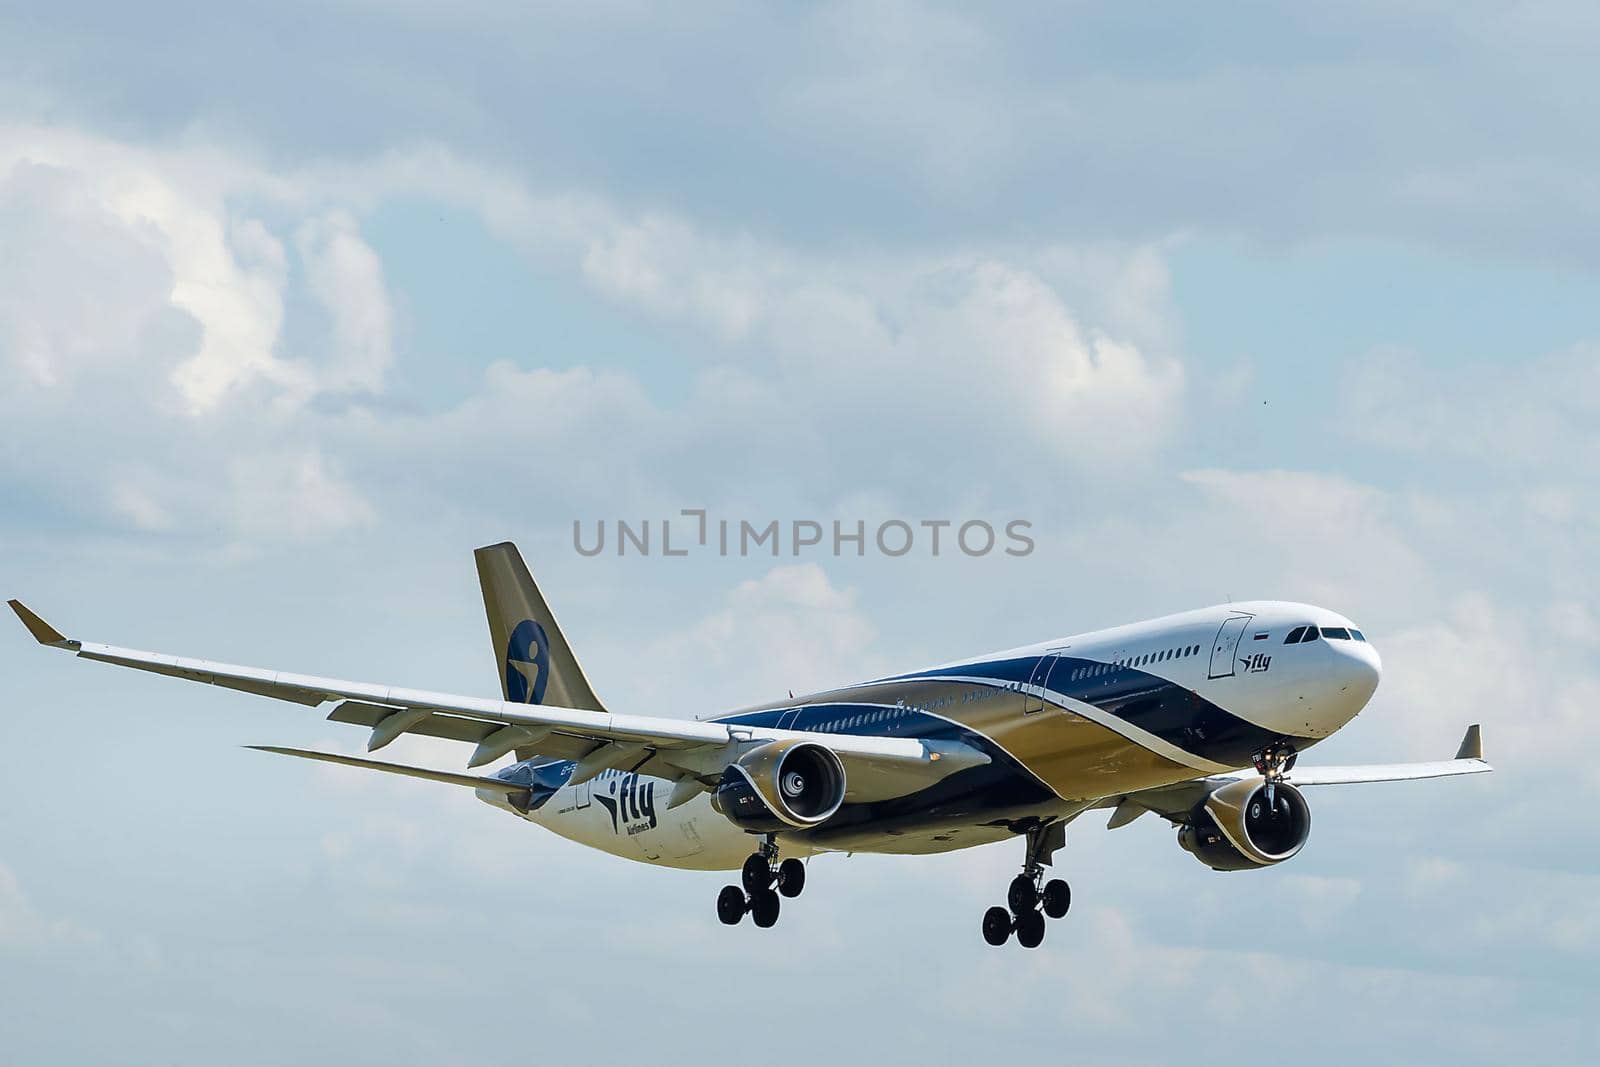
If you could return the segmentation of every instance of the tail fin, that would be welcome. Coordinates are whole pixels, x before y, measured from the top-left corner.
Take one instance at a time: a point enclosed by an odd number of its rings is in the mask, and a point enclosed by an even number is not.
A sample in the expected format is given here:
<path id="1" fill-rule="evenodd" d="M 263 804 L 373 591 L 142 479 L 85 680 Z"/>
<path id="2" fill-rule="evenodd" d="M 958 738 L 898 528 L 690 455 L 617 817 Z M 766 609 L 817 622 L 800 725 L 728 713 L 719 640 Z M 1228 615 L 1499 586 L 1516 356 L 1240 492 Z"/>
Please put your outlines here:
<path id="1" fill-rule="evenodd" d="M 606 711 L 590 684 L 514 544 L 507 542 L 476 549 L 475 558 L 505 699 L 514 702 Z"/>

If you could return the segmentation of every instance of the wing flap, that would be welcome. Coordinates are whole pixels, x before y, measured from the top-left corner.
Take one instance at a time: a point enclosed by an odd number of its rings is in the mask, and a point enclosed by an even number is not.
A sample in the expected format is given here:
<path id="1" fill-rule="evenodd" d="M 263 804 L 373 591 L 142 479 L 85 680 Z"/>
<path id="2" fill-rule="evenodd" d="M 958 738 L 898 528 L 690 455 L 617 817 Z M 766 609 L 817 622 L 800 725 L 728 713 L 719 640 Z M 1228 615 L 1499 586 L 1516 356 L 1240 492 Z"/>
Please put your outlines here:
<path id="1" fill-rule="evenodd" d="M 496 724 L 481 720 L 430 712 L 426 717 L 411 725 L 405 732 L 420 735 L 477 744 L 500 728 Z M 366 727 L 375 727 L 391 715 L 409 710 L 405 708 L 346 699 L 338 704 L 326 717 L 330 721 Z"/>

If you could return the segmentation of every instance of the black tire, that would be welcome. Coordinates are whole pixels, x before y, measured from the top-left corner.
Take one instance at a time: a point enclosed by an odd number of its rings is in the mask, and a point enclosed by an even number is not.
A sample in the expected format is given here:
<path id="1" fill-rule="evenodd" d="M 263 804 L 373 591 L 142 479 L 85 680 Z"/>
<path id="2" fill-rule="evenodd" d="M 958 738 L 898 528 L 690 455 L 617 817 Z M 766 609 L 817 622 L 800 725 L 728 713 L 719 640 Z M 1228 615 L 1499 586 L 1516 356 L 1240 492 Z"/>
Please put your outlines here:
<path id="1" fill-rule="evenodd" d="M 744 862 L 741 873 L 741 880 L 746 892 L 752 895 L 771 886 L 773 878 L 771 867 L 767 859 L 759 854 L 753 854 Z"/>
<path id="2" fill-rule="evenodd" d="M 739 887 L 730 885 L 723 888 L 717 897 L 717 912 L 719 920 L 726 925 L 738 925 L 746 911 L 746 902 L 744 893 Z"/>
<path id="3" fill-rule="evenodd" d="M 777 883 L 779 892 L 784 896 L 792 898 L 799 896 L 804 888 L 806 877 L 806 868 L 804 863 L 796 858 L 788 858 L 781 863 L 778 870 Z"/>
<path id="4" fill-rule="evenodd" d="M 1071 894 L 1069 884 L 1060 879 L 1052 879 L 1045 885 L 1042 896 L 1042 905 L 1045 914 L 1054 920 L 1064 917 L 1070 908 Z"/>
<path id="5" fill-rule="evenodd" d="M 1007 903 L 1012 913 L 1020 917 L 1025 913 L 1032 912 L 1038 905 L 1038 894 L 1033 879 L 1025 874 L 1019 874 L 1012 882 L 1008 890 Z"/>
<path id="6" fill-rule="evenodd" d="M 1005 908 L 996 906 L 988 909 L 984 914 L 982 926 L 983 937 L 989 945 L 998 947 L 1004 945 L 1010 937 L 1012 926 L 1011 914 Z"/>
<path id="7" fill-rule="evenodd" d="M 751 895 L 749 909 L 756 927 L 771 928 L 778 920 L 780 908 L 780 899 L 777 893 L 770 889 L 763 889 Z"/>
<path id="8" fill-rule="evenodd" d="M 1040 912 L 1030 911 L 1016 918 L 1015 929 L 1018 942 L 1022 947 L 1030 949 L 1036 948 L 1043 942 L 1045 930 L 1045 918 Z"/>

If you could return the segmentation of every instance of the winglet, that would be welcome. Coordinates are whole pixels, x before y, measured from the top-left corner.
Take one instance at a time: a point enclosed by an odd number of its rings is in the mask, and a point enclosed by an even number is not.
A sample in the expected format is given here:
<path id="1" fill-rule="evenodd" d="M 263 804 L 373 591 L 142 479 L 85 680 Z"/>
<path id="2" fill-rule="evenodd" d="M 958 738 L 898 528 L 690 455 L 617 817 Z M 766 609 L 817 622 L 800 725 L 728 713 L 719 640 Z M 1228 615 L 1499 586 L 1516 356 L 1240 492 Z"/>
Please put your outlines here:
<path id="1" fill-rule="evenodd" d="M 78 648 L 80 643 L 67 638 L 16 599 L 11 599 L 7 602 L 31 634 L 41 644 L 55 647 L 70 648 Z"/>
<path id="2" fill-rule="evenodd" d="M 1483 756 L 1481 729 L 1479 724 L 1472 724 L 1468 728 L 1463 738 L 1455 758 L 1482 760 Z"/>

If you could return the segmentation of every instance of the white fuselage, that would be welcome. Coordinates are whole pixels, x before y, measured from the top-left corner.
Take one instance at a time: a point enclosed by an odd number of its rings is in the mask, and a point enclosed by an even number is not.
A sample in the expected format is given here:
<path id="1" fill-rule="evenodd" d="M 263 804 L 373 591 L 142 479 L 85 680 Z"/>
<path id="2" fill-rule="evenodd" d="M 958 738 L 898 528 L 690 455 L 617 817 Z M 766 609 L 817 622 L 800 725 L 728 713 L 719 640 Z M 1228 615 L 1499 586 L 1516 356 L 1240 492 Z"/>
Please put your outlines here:
<path id="1" fill-rule="evenodd" d="M 1007 750 L 1030 780 L 1045 781 L 1028 772 L 1062 755 L 1051 750 L 1050 736 L 1069 746 L 1093 723 L 1129 753 L 1122 762 L 1140 766 L 1144 778 L 1124 783 L 1106 775 L 1104 755 L 1097 755 L 1093 783 L 1079 789 L 1057 777 L 1033 807 L 1043 816 L 1081 807 L 1084 796 L 1108 796 L 1151 785 L 1150 774 L 1175 782 L 1249 765 L 1236 749 L 1207 751 L 1203 729 L 1188 731 L 1128 713 L 1123 705 L 1098 701 L 1099 680 L 1135 674 L 1264 736 L 1293 737 L 1302 747 L 1332 734 L 1362 710 L 1376 688 L 1381 668 L 1378 654 L 1348 619 L 1326 609 L 1286 602 L 1250 602 L 1224 605 L 1014 649 L 903 676 L 912 703 L 922 700 L 931 677 L 954 696 L 935 701 L 930 716 L 954 725 L 977 687 L 1018 702 L 1012 720 L 1029 722 L 1031 732 L 1011 736 L 966 719 L 959 724 L 997 738 L 1026 736 L 1029 751 Z M 480 789 L 478 796 L 572 840 L 629 859 L 683 869 L 735 869 L 751 852 L 752 838 L 714 809 L 706 792 L 668 810 L 671 781 L 620 771 L 607 771 L 588 782 L 560 787 L 544 804 L 524 814 L 511 807 L 504 794 Z M 979 844 L 1014 835 L 982 811 L 971 811 L 955 822 L 908 834 L 900 828 L 876 841 L 868 833 L 851 838 L 852 851 L 933 852 Z M 774 725 L 789 726 L 794 709 L 837 705 L 855 692 L 892 690 L 899 679 L 884 679 L 784 702 L 737 716 L 771 714 Z M 998 681 L 990 666 L 1036 659 L 1038 665 L 1017 681 Z M 787 855 L 807 855 L 829 846 L 780 834 L 780 846 Z M 1307 627 L 1334 635 L 1286 644 L 1286 638 Z M 984 708 L 991 721 L 997 704 Z M 1026 814 L 1010 808 L 1007 819 Z"/>

